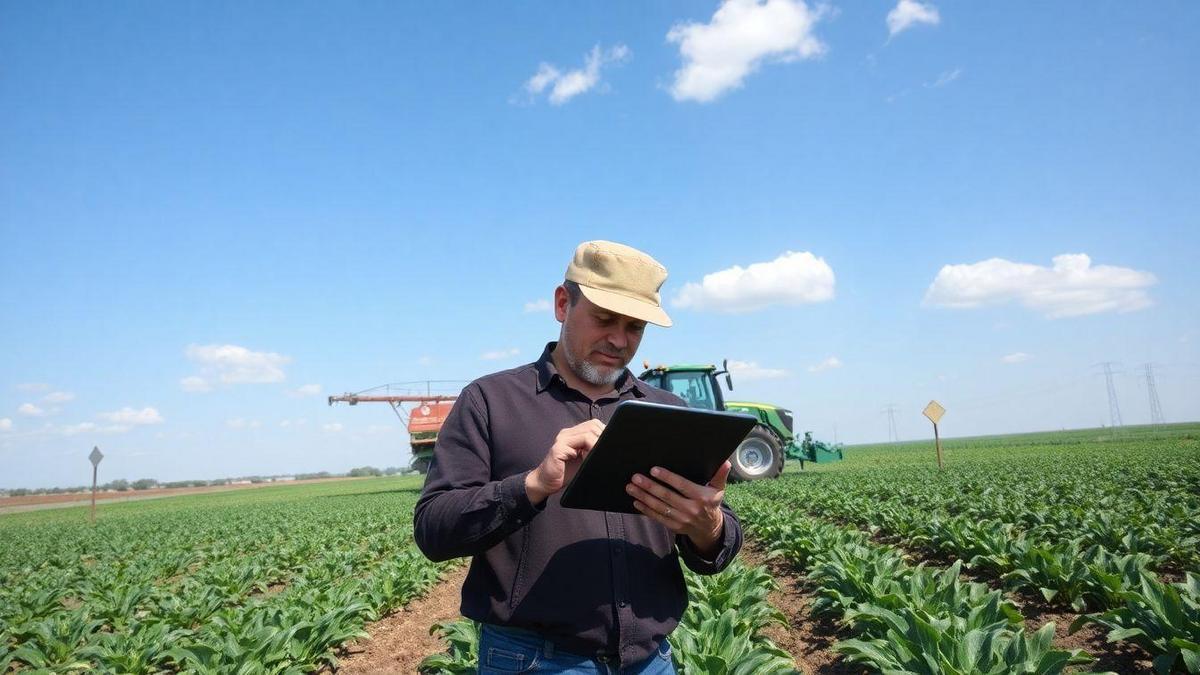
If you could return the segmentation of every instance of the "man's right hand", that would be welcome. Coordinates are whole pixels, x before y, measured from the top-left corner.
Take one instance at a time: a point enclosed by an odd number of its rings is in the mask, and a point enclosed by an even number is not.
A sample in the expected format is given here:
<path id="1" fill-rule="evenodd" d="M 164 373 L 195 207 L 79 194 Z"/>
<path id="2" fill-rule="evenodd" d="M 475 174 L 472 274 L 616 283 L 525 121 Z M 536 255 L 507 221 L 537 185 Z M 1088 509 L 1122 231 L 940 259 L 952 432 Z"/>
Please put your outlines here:
<path id="1" fill-rule="evenodd" d="M 525 483 L 526 490 L 531 503 L 537 505 L 553 494 L 561 490 L 573 477 L 582 461 L 594 446 L 605 426 L 603 422 L 592 419 L 575 426 L 561 430 L 557 435 L 554 443 L 541 463 L 526 476 Z"/>

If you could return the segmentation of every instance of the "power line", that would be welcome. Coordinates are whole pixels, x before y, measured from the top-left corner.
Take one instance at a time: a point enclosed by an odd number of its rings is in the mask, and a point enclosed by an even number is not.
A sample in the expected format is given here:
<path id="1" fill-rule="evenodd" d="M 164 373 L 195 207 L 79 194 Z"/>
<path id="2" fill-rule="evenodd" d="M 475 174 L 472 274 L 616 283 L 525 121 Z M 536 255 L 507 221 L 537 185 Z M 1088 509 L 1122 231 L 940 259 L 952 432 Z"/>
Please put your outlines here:
<path id="1" fill-rule="evenodd" d="M 888 414 L 889 432 L 889 442 L 898 442 L 899 438 L 895 418 L 896 407 L 892 404 L 889 404 L 882 412 Z"/>
<path id="2" fill-rule="evenodd" d="M 1113 428 L 1123 426 L 1122 419 L 1113 379 L 1113 365 L 1119 365 L 1112 362 L 1104 362 L 1095 364 L 1103 367 L 1106 380 L 1108 399 L 1109 403 L 1110 423 Z"/>
<path id="3" fill-rule="evenodd" d="M 1153 365 L 1149 363 L 1143 364 L 1145 374 L 1151 414 L 1151 424 L 1156 425 L 1164 424 L 1164 418 L 1154 379 Z"/>

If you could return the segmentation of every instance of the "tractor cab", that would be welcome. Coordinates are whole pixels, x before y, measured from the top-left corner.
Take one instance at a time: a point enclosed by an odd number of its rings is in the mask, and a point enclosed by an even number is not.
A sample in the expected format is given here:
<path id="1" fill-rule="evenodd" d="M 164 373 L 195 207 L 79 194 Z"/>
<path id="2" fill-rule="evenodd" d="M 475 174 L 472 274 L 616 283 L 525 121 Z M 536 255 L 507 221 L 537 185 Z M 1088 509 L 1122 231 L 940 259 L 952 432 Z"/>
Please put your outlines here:
<path id="1" fill-rule="evenodd" d="M 732 391 L 732 379 L 725 361 L 721 367 L 700 364 L 662 365 L 651 368 L 649 362 L 644 362 L 645 371 L 638 378 L 651 385 L 679 396 L 691 407 L 701 409 L 738 412 L 756 417 L 759 421 L 731 456 L 731 479 L 741 481 L 776 477 L 783 471 L 785 459 L 799 460 L 802 469 L 805 461 L 829 461 L 842 458 L 841 448 L 812 441 L 807 437 L 801 443 L 794 433 L 792 412 L 782 407 L 763 403 L 725 400 L 718 379 L 723 374 L 727 391 Z"/>
<path id="2" fill-rule="evenodd" d="M 661 366 L 647 371 L 640 376 L 642 380 L 656 387 L 674 394 L 685 400 L 689 407 L 719 411 L 726 410 L 720 387 L 715 384 L 716 366 L 710 365 L 679 365 L 669 367 Z"/>

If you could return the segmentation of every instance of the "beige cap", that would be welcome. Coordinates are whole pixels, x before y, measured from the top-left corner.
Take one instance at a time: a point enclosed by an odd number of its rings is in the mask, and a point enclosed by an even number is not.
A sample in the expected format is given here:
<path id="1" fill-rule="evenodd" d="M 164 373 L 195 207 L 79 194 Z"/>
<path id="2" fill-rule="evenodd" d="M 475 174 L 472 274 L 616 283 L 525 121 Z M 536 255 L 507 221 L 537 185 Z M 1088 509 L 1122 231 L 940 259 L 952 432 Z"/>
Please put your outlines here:
<path id="1" fill-rule="evenodd" d="M 599 307 L 624 315 L 669 328 L 673 323 L 661 306 L 659 291 L 667 276 L 667 269 L 648 255 L 631 247 L 607 241 L 598 240 L 581 243 L 577 248 L 566 272 L 565 279 L 578 283 L 584 296 Z"/>

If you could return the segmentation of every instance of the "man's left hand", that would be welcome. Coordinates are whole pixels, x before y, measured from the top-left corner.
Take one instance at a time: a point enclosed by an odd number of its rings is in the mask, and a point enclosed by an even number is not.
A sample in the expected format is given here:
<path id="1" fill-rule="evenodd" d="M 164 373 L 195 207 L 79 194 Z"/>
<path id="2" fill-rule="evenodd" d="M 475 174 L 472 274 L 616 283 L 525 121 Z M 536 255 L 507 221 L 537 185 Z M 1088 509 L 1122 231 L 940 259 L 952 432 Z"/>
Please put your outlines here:
<path id="1" fill-rule="evenodd" d="M 717 552 L 723 531 L 724 517 L 721 508 L 727 478 L 732 465 L 726 460 L 707 485 L 699 485 L 661 467 L 654 467 L 650 474 L 657 481 L 640 474 L 635 475 L 625 489 L 634 499 L 634 506 L 643 514 L 661 523 L 674 533 L 687 536 L 698 552 L 709 558 Z"/>

